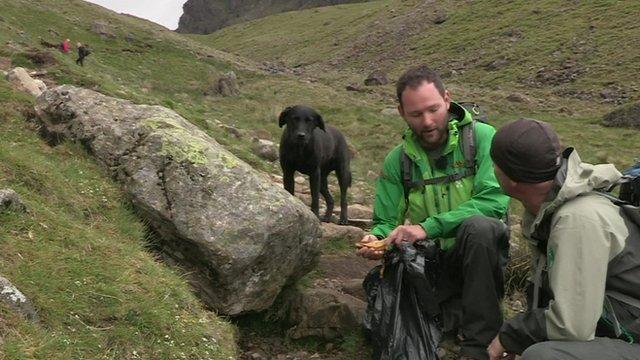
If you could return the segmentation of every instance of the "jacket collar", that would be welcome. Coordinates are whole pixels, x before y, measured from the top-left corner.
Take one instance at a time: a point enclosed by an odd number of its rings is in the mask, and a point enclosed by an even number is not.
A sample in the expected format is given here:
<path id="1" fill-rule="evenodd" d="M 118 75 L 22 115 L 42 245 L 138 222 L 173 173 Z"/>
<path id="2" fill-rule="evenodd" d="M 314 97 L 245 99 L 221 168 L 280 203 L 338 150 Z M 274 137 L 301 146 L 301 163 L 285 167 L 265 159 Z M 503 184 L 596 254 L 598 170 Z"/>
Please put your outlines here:
<path id="1" fill-rule="evenodd" d="M 554 183 L 547 197 L 547 201 L 542 204 L 541 209 L 536 216 L 525 212 L 523 219 L 523 234 L 528 238 L 535 243 L 548 238 L 550 229 L 549 227 L 551 218 L 557 209 L 565 203 L 577 197 L 595 190 L 604 189 L 618 181 L 622 175 L 612 164 L 602 164 L 594 165 L 582 162 L 577 152 L 572 148 L 568 148 L 562 153 L 561 166 L 554 180 Z"/>

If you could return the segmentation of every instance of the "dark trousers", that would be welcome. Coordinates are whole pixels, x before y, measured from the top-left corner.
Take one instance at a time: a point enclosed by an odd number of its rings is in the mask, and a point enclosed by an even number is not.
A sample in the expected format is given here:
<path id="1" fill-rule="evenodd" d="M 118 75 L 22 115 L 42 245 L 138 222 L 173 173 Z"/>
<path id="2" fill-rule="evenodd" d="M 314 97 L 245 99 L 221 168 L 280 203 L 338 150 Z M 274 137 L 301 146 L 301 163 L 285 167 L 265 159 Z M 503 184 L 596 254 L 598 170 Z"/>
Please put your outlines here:
<path id="1" fill-rule="evenodd" d="M 501 300 L 504 294 L 504 285 L 503 272 L 508 260 L 509 242 L 508 227 L 499 220 L 482 216 L 475 216 L 466 220 L 459 226 L 454 247 L 441 253 L 441 273 L 438 278 L 437 291 L 442 310 L 445 329 L 451 331 L 458 329 L 463 338 L 461 345 L 461 354 L 481 360 L 488 359 L 486 348 L 496 335 L 502 324 Z"/>

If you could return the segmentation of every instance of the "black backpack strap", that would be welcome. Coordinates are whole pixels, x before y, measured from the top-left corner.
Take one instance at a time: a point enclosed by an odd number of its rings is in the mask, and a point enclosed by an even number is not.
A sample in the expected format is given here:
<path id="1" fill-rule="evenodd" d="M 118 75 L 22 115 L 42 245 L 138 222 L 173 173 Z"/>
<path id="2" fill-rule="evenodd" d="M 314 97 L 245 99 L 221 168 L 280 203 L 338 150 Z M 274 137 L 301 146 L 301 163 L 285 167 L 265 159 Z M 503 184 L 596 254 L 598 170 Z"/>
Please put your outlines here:
<path id="1" fill-rule="evenodd" d="M 475 121 L 487 122 L 487 116 L 483 109 L 477 104 L 473 102 L 462 102 L 458 104 L 472 115 L 472 121 L 460 128 L 460 142 L 465 163 L 465 167 L 463 171 L 448 175 L 429 179 L 424 179 L 413 181 L 412 171 L 413 169 L 413 160 L 403 151 L 400 159 L 401 163 L 402 178 L 405 201 L 408 205 L 408 198 L 410 190 L 422 188 L 427 185 L 439 184 L 440 183 L 446 184 L 460 180 L 466 177 L 474 176 L 477 171 L 476 155 L 477 151 L 475 136 Z"/>
<path id="2" fill-rule="evenodd" d="M 423 187 L 427 185 L 442 184 L 446 184 L 457 181 L 469 176 L 472 176 L 476 173 L 469 170 L 470 169 L 466 169 L 461 172 L 456 173 L 444 176 L 436 177 L 428 179 L 423 179 L 409 182 L 409 189 L 418 189 Z"/>
<path id="3" fill-rule="evenodd" d="M 411 158 L 403 150 L 401 153 L 401 163 L 402 179 L 405 202 L 405 204 L 407 207 L 409 202 L 408 200 L 410 191 L 412 187 L 412 174 L 413 162 Z"/>
<path id="4" fill-rule="evenodd" d="M 476 153 L 477 153 L 474 130 L 475 128 L 475 120 L 473 120 L 468 125 L 462 126 L 460 134 L 461 138 L 461 144 L 463 155 L 465 162 L 465 171 L 474 176 L 477 170 L 476 167 Z"/>
<path id="5" fill-rule="evenodd" d="M 414 161 L 403 151 L 400 159 L 401 163 L 402 179 L 405 201 L 407 205 L 409 193 L 412 189 L 420 189 L 427 185 L 440 184 L 446 184 L 461 180 L 466 177 L 474 176 L 477 170 L 476 165 L 476 150 L 474 129 L 475 127 L 475 119 L 472 122 L 460 128 L 460 142 L 465 163 L 465 167 L 463 171 L 448 175 L 426 179 L 422 179 L 414 181 L 412 177 Z"/>

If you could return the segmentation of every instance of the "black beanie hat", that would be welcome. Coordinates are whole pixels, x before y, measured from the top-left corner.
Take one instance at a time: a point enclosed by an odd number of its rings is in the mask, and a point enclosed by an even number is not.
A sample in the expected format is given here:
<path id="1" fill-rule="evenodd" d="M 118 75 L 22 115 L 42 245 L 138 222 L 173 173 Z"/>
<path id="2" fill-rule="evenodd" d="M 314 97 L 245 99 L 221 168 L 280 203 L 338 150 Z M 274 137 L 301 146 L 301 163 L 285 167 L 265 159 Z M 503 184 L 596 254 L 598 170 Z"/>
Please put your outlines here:
<path id="1" fill-rule="evenodd" d="M 556 133 L 548 123 L 531 119 L 518 119 L 503 126 L 494 134 L 490 153 L 494 163 L 513 181 L 527 183 L 539 183 L 553 179 L 559 169 L 562 149 Z"/>

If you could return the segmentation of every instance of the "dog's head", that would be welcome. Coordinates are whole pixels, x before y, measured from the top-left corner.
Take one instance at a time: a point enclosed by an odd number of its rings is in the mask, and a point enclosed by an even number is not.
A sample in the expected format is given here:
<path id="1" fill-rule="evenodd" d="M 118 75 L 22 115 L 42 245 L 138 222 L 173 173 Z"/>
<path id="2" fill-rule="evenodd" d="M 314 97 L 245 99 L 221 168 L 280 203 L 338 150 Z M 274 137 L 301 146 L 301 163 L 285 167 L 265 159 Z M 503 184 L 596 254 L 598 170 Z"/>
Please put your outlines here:
<path id="1" fill-rule="evenodd" d="M 325 125 L 321 116 L 314 110 L 306 106 L 296 105 L 296 106 L 284 108 L 279 117 L 279 126 L 282 127 L 286 125 L 285 133 L 288 139 L 297 143 L 304 144 L 308 143 L 311 138 L 316 127 L 324 131 L 325 131 Z"/>

